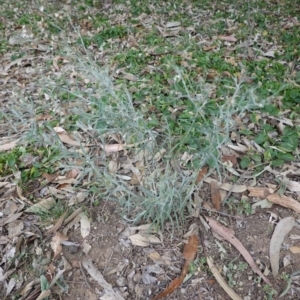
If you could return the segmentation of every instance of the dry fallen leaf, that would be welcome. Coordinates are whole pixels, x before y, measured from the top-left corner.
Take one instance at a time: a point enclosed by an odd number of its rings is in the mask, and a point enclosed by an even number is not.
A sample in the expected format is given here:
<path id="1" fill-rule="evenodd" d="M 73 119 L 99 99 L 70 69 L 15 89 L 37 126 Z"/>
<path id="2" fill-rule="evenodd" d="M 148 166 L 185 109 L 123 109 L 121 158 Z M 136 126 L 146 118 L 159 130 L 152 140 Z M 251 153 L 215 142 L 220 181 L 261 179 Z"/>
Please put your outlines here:
<path id="1" fill-rule="evenodd" d="M 82 244 L 82 248 L 84 253 L 85 253 L 87 256 L 89 252 L 92 247 L 85 239 Z"/>
<path id="2" fill-rule="evenodd" d="M 10 150 L 14 148 L 15 148 L 18 143 L 19 140 L 16 140 L 12 141 L 8 143 L 1 145 L 0 146 L 0 152 L 3 151 Z"/>
<path id="3" fill-rule="evenodd" d="M 259 198 L 260 199 L 264 199 L 271 194 L 274 193 L 274 190 L 270 188 L 258 187 L 247 187 L 248 191 L 250 192 L 248 196 L 251 197 Z"/>
<path id="4" fill-rule="evenodd" d="M 37 300 L 42 300 L 50 296 L 51 295 L 51 291 L 49 290 L 43 290 L 40 294 L 36 299 Z"/>
<path id="5" fill-rule="evenodd" d="M 55 204 L 56 206 L 56 201 L 52 198 L 49 197 L 49 198 L 41 200 L 41 201 L 33 205 L 24 211 L 28 212 L 35 212 L 41 210 L 47 210 L 51 209 Z"/>
<path id="6" fill-rule="evenodd" d="M 225 36 L 219 35 L 221 36 L 218 36 L 220 40 L 222 40 L 230 42 L 236 42 L 237 40 L 234 36 L 230 35 L 231 36 Z"/>
<path id="7" fill-rule="evenodd" d="M 94 266 L 92 261 L 90 259 L 84 258 L 82 262 L 82 265 L 86 270 L 91 277 L 101 286 L 104 291 L 104 295 L 99 298 L 102 300 L 124 300 L 124 299 L 120 294 L 115 292 L 112 287 L 105 279 L 98 269 Z"/>
<path id="8" fill-rule="evenodd" d="M 298 213 L 300 213 L 300 203 L 292 198 L 283 195 L 277 194 L 272 194 L 268 196 L 267 195 L 267 200 L 271 202 L 293 210 Z"/>
<path id="9" fill-rule="evenodd" d="M 232 163 L 232 166 L 236 166 L 237 164 L 237 160 L 236 156 L 232 155 L 223 155 L 221 159 L 223 163 L 224 162 L 228 162 Z"/>
<path id="10" fill-rule="evenodd" d="M 7 229 L 8 233 L 8 237 L 12 239 L 15 237 L 19 236 L 22 232 L 24 228 L 24 223 L 20 220 L 15 220 L 15 221 L 8 224 Z"/>
<path id="11" fill-rule="evenodd" d="M 132 244 L 136 246 L 147 247 L 150 245 L 150 242 L 147 236 L 140 234 L 135 234 L 130 236 L 129 235 L 129 240 L 130 239 Z"/>
<path id="12" fill-rule="evenodd" d="M 293 217 L 287 217 L 280 220 L 275 229 L 270 242 L 270 260 L 272 271 L 274 277 L 277 277 L 279 269 L 279 263 L 280 249 L 286 235 L 290 232 L 294 225 L 295 221 Z"/>
<path id="13" fill-rule="evenodd" d="M 2 220 L 1 221 L 2 225 L 8 224 L 15 221 L 16 220 L 23 214 L 21 211 L 20 213 L 12 214 L 11 214 Z"/>
<path id="14" fill-rule="evenodd" d="M 207 257 L 207 262 L 210 269 L 217 281 L 220 285 L 230 297 L 231 299 L 236 300 L 242 300 L 242 298 L 237 295 L 229 286 L 221 275 L 217 268 L 216 267 L 213 263 L 213 261 L 211 257 Z"/>
<path id="15" fill-rule="evenodd" d="M 182 24 L 178 21 L 174 21 L 172 22 L 168 22 L 165 26 L 168 28 L 177 27 L 181 25 Z"/>
<path id="16" fill-rule="evenodd" d="M 87 214 L 82 213 L 80 214 L 81 218 L 80 220 L 81 226 L 81 234 L 83 238 L 85 238 L 89 235 L 90 231 L 90 222 L 87 216 L 85 215 Z"/>
<path id="17" fill-rule="evenodd" d="M 229 191 L 235 193 L 242 193 L 246 191 L 247 190 L 247 186 L 243 185 L 236 185 L 228 183 L 224 183 L 222 184 L 220 183 L 216 180 L 210 177 L 208 177 L 204 179 L 204 182 L 211 184 L 210 183 L 213 181 L 217 182 L 219 185 L 219 189 L 226 190 L 224 191 Z"/>
<path id="18" fill-rule="evenodd" d="M 153 244 L 161 244 L 161 240 L 159 238 L 154 235 L 150 235 L 146 236 L 148 237 L 150 243 Z"/>
<path id="19" fill-rule="evenodd" d="M 235 151 L 244 153 L 248 151 L 249 149 L 245 146 L 239 143 L 236 144 L 238 145 L 227 145 L 228 147 L 229 148 Z"/>
<path id="20" fill-rule="evenodd" d="M 197 185 L 203 180 L 208 171 L 208 167 L 204 167 L 199 171 L 195 184 Z"/>
<path id="21" fill-rule="evenodd" d="M 87 192 L 81 192 L 77 193 L 78 194 L 72 196 L 69 200 L 68 206 L 76 205 L 82 202 L 87 198 L 88 194 Z"/>
<path id="22" fill-rule="evenodd" d="M 55 225 L 50 229 L 47 232 L 47 234 L 55 232 L 59 229 L 62 224 L 63 223 L 67 213 L 66 211 L 57 221 Z"/>
<path id="23" fill-rule="evenodd" d="M 293 246 L 288 249 L 294 254 L 299 254 L 300 252 L 300 247 L 298 246 Z"/>
<path id="24" fill-rule="evenodd" d="M 218 183 L 216 181 L 212 181 L 210 184 L 211 194 L 211 200 L 215 208 L 219 211 L 220 211 L 221 207 L 221 196 Z"/>
<path id="25" fill-rule="evenodd" d="M 153 249 L 149 248 L 145 248 L 144 251 L 150 259 L 151 259 L 155 262 L 159 262 L 161 261 L 161 257 L 159 253 Z"/>
<path id="26" fill-rule="evenodd" d="M 252 213 L 255 213 L 256 207 L 260 206 L 262 208 L 260 209 L 267 208 L 271 208 L 273 205 L 274 204 L 270 202 L 266 199 L 262 200 L 261 200 L 253 204 L 252 205 Z"/>
<path id="27" fill-rule="evenodd" d="M 134 75 L 126 72 L 122 72 L 123 76 L 123 78 L 127 79 L 129 81 L 135 81 L 133 82 L 138 81 L 138 78 Z"/>
<path id="28" fill-rule="evenodd" d="M 241 253 L 245 260 L 246 260 L 253 270 L 255 272 L 268 284 L 271 285 L 270 281 L 264 276 L 258 267 L 249 253 L 245 248 L 241 242 L 236 238 L 230 229 L 225 227 L 218 222 L 211 218 L 207 217 L 206 218 L 206 219 L 213 232 L 217 233 L 218 235 L 219 236 L 226 240 L 230 243 Z"/>
<path id="29" fill-rule="evenodd" d="M 58 136 L 61 141 L 66 144 L 68 144 L 74 146 L 79 146 L 82 144 L 79 142 L 74 140 L 66 133 L 58 133 Z"/>
<path id="30" fill-rule="evenodd" d="M 210 51 L 218 47 L 216 46 L 218 45 L 211 45 L 207 46 L 204 46 L 203 45 L 202 50 L 206 52 L 206 51 Z"/>
<path id="31" fill-rule="evenodd" d="M 198 246 L 199 242 L 197 235 L 193 235 L 189 237 L 188 242 L 185 246 L 183 251 L 183 255 L 185 259 L 185 263 L 183 267 L 181 275 L 177 278 L 173 280 L 171 284 L 161 293 L 153 298 L 152 299 L 152 300 L 156 300 L 161 299 L 174 292 L 180 285 L 183 281 L 188 271 L 189 266 L 193 260 L 194 260 L 197 253 Z"/>
<path id="32" fill-rule="evenodd" d="M 300 182 L 289 180 L 285 181 L 285 182 L 287 189 L 288 189 L 293 192 L 300 192 Z"/>
<path id="33" fill-rule="evenodd" d="M 105 151 L 108 152 L 116 152 L 124 150 L 124 145 L 122 144 L 107 144 L 103 146 L 102 146 Z"/>
<path id="34" fill-rule="evenodd" d="M 207 263 L 211 271 L 218 282 L 223 289 L 231 299 L 236 300 L 242 300 L 242 298 L 236 294 L 233 290 L 226 282 L 214 264 L 212 259 L 211 257 L 207 257 Z"/>
<path id="35" fill-rule="evenodd" d="M 51 243 L 50 242 L 51 248 L 52 248 L 54 252 L 54 256 L 53 259 L 57 258 L 58 255 L 62 252 L 62 248 L 61 243 L 64 241 L 68 240 L 68 237 L 63 234 L 59 232 L 57 232 L 53 237 Z"/>

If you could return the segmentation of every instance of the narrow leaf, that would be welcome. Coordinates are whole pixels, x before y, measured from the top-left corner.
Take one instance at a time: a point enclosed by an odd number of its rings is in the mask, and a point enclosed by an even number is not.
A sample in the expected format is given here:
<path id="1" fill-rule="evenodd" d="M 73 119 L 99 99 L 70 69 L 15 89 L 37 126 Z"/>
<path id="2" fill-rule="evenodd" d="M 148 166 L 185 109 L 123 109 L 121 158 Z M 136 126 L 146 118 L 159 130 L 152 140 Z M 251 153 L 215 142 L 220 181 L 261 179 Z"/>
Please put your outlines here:
<path id="1" fill-rule="evenodd" d="M 221 196 L 218 184 L 214 181 L 213 180 L 210 184 L 211 194 L 211 200 L 215 208 L 219 211 L 220 211 L 221 207 Z"/>
<path id="2" fill-rule="evenodd" d="M 220 285 L 231 298 L 231 299 L 236 300 L 242 300 L 242 298 L 237 295 L 228 285 L 215 266 L 211 257 L 207 257 L 207 262 L 210 269 L 217 281 Z"/>
<path id="3" fill-rule="evenodd" d="M 204 178 L 208 171 L 208 167 L 204 167 L 201 169 L 200 170 L 196 179 L 196 180 L 195 184 L 198 185 Z"/>
<path id="4" fill-rule="evenodd" d="M 242 243 L 238 240 L 230 230 L 222 225 L 218 222 L 211 218 L 207 217 L 206 218 L 207 222 L 208 221 L 209 225 L 213 231 L 233 245 L 242 255 L 249 265 L 250 265 L 254 272 L 256 272 L 267 284 L 271 285 L 270 281 L 264 276 L 258 267 L 249 253 L 245 248 Z"/>
<path id="5" fill-rule="evenodd" d="M 170 285 L 161 293 L 153 298 L 152 299 L 152 300 L 156 300 L 161 299 L 172 293 L 180 286 L 188 272 L 188 269 L 190 264 L 194 259 L 197 253 L 198 246 L 199 242 L 197 236 L 193 235 L 189 237 L 188 242 L 185 246 L 183 251 L 183 255 L 186 260 L 180 276 L 172 281 Z"/>
<path id="6" fill-rule="evenodd" d="M 293 210 L 298 213 L 300 213 L 300 203 L 292 198 L 282 195 L 276 194 L 272 194 L 268 196 L 267 195 L 267 200 L 271 202 Z"/>
<path id="7" fill-rule="evenodd" d="M 81 213 L 81 221 L 80 219 L 81 227 L 81 234 L 83 238 L 85 238 L 89 235 L 90 231 L 90 222 L 87 216 L 83 213 Z"/>
<path id="8" fill-rule="evenodd" d="M 290 232 L 294 225 L 295 221 L 293 217 L 287 217 L 279 221 L 279 222 L 276 227 L 272 236 L 270 244 L 270 260 L 272 271 L 274 277 L 277 277 L 279 269 L 279 261 L 280 249 L 286 235 Z"/>

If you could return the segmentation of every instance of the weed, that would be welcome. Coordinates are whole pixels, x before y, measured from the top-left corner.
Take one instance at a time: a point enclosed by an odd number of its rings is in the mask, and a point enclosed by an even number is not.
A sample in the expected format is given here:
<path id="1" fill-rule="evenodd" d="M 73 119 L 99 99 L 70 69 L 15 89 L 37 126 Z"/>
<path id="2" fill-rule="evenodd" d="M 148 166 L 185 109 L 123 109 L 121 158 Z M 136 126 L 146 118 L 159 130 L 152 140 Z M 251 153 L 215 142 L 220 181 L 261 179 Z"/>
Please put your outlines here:
<path id="1" fill-rule="evenodd" d="M 66 210 L 65 204 L 59 201 L 57 201 L 55 205 L 51 208 L 50 209 L 46 208 L 31 208 L 27 211 L 34 212 L 40 219 L 41 223 L 45 226 L 55 223 L 56 220 L 67 211 Z"/>
<path id="2" fill-rule="evenodd" d="M 282 280 L 286 281 L 287 283 L 291 278 L 290 274 L 289 274 L 285 272 L 283 272 L 280 276 Z"/>
<path id="3" fill-rule="evenodd" d="M 272 287 L 268 285 L 264 285 L 263 290 L 264 291 L 267 298 L 267 300 L 271 300 L 275 298 L 274 297 L 277 293 Z"/>
<path id="4" fill-rule="evenodd" d="M 244 197 L 243 196 L 241 200 L 235 199 L 234 197 L 230 197 L 226 200 L 225 204 L 229 209 L 232 214 L 236 214 L 243 215 L 243 214 L 247 215 L 251 215 L 252 211 L 252 207 L 250 202 Z"/>

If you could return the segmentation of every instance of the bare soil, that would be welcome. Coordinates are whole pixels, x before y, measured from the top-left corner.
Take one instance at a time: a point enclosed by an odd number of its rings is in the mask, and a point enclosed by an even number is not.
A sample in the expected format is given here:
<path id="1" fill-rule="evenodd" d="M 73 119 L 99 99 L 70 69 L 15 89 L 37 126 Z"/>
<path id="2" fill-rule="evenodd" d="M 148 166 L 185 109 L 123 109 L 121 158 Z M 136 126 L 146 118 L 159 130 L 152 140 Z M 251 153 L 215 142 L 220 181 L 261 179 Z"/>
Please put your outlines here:
<path id="1" fill-rule="evenodd" d="M 152 260 L 146 256 L 148 247 L 133 246 L 128 240 L 127 230 L 129 225 L 120 219 L 119 212 L 114 203 L 107 202 L 103 207 L 92 211 L 94 218 L 92 225 L 92 231 L 88 240 L 92 247 L 88 255 L 110 284 L 122 293 L 124 299 L 149 299 L 166 288 L 172 280 L 178 276 L 183 264 L 182 252 L 183 246 L 182 242 L 184 233 L 188 231 L 188 225 L 180 230 L 173 231 L 171 229 L 164 232 L 164 241 L 162 245 L 151 245 L 160 255 L 170 257 L 170 266 L 160 265 L 165 270 L 164 274 L 150 274 L 158 279 L 154 284 L 143 284 L 142 273 L 145 268 L 154 264 Z M 279 276 L 277 281 L 273 280 L 270 270 L 269 253 L 270 239 L 275 225 L 269 222 L 271 211 L 262 211 L 253 215 L 239 219 L 215 215 L 213 216 L 233 230 L 236 236 L 250 253 L 258 265 L 271 281 L 278 294 L 272 299 L 277 299 L 287 284 L 283 277 Z M 200 227 L 208 253 L 213 259 L 220 272 L 224 274 L 224 266 L 230 266 L 230 262 L 237 267 L 227 271 L 227 280 L 232 283 L 232 287 L 238 295 L 245 299 L 267 299 L 263 281 L 254 273 L 237 250 L 227 242 L 219 241 L 227 253 L 223 253 L 217 243 L 217 239 L 209 232 Z M 209 270 L 207 265 L 203 264 L 192 277 L 166 299 L 230 299 L 215 280 Z M 102 289 L 86 276 L 84 270 L 80 266 L 80 262 L 84 255 L 81 251 L 71 255 L 67 248 L 62 253 L 74 268 L 68 273 L 67 280 L 70 286 L 69 295 L 61 295 L 62 299 L 98 299 Z M 291 253 L 288 249 L 292 244 L 298 244 L 290 240 L 283 246 L 281 253 L 281 262 L 285 257 L 291 261 L 287 267 L 280 266 L 280 275 L 285 273 L 290 274 L 300 269 L 300 260 L 299 255 Z M 292 290 L 295 295 L 288 295 L 280 299 L 299 299 L 300 296 L 296 281 Z M 276 206 L 271 212 L 283 217 L 292 213 L 287 210 Z M 70 236 L 70 240 L 80 242 L 81 238 L 79 229 Z M 200 244 L 197 259 L 201 260 L 204 256 L 202 247 Z M 290 235 L 299 235 L 299 228 L 295 227 Z M 200 225 L 200 220 L 189 220 Z M 247 269 L 240 269 L 243 265 Z"/>

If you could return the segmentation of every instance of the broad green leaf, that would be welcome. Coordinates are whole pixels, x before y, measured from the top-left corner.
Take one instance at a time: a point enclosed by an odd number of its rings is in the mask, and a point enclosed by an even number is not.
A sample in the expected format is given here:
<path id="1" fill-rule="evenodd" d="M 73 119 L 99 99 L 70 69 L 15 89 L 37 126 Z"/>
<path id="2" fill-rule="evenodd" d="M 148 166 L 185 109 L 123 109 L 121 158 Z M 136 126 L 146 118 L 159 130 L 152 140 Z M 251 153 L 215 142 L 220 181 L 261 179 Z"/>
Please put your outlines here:
<path id="1" fill-rule="evenodd" d="M 250 163 L 250 159 L 246 156 L 244 156 L 241 160 L 240 164 L 241 168 L 245 169 L 246 168 L 248 167 Z"/>
<path id="2" fill-rule="evenodd" d="M 262 144 L 268 139 L 266 134 L 264 132 L 260 132 L 256 137 L 255 139 L 254 139 L 256 143 L 260 145 L 261 144 Z"/>
<path id="3" fill-rule="evenodd" d="M 49 290 L 49 286 L 50 288 L 47 278 L 43 275 L 41 275 L 40 278 L 41 287 L 41 291 L 48 290 Z"/>
<path id="4" fill-rule="evenodd" d="M 279 152 L 277 155 L 278 160 L 279 159 L 282 159 L 286 161 L 294 161 L 295 159 L 295 158 L 292 154 L 288 153 L 283 153 Z"/>
<path id="5" fill-rule="evenodd" d="M 276 167 L 280 166 L 284 164 L 284 160 L 282 159 L 277 159 L 273 161 L 272 161 L 271 165 L 274 167 Z"/>
<path id="6" fill-rule="evenodd" d="M 273 155 L 273 150 L 270 148 L 268 148 L 264 153 L 264 161 L 267 162 L 271 160 Z"/>

